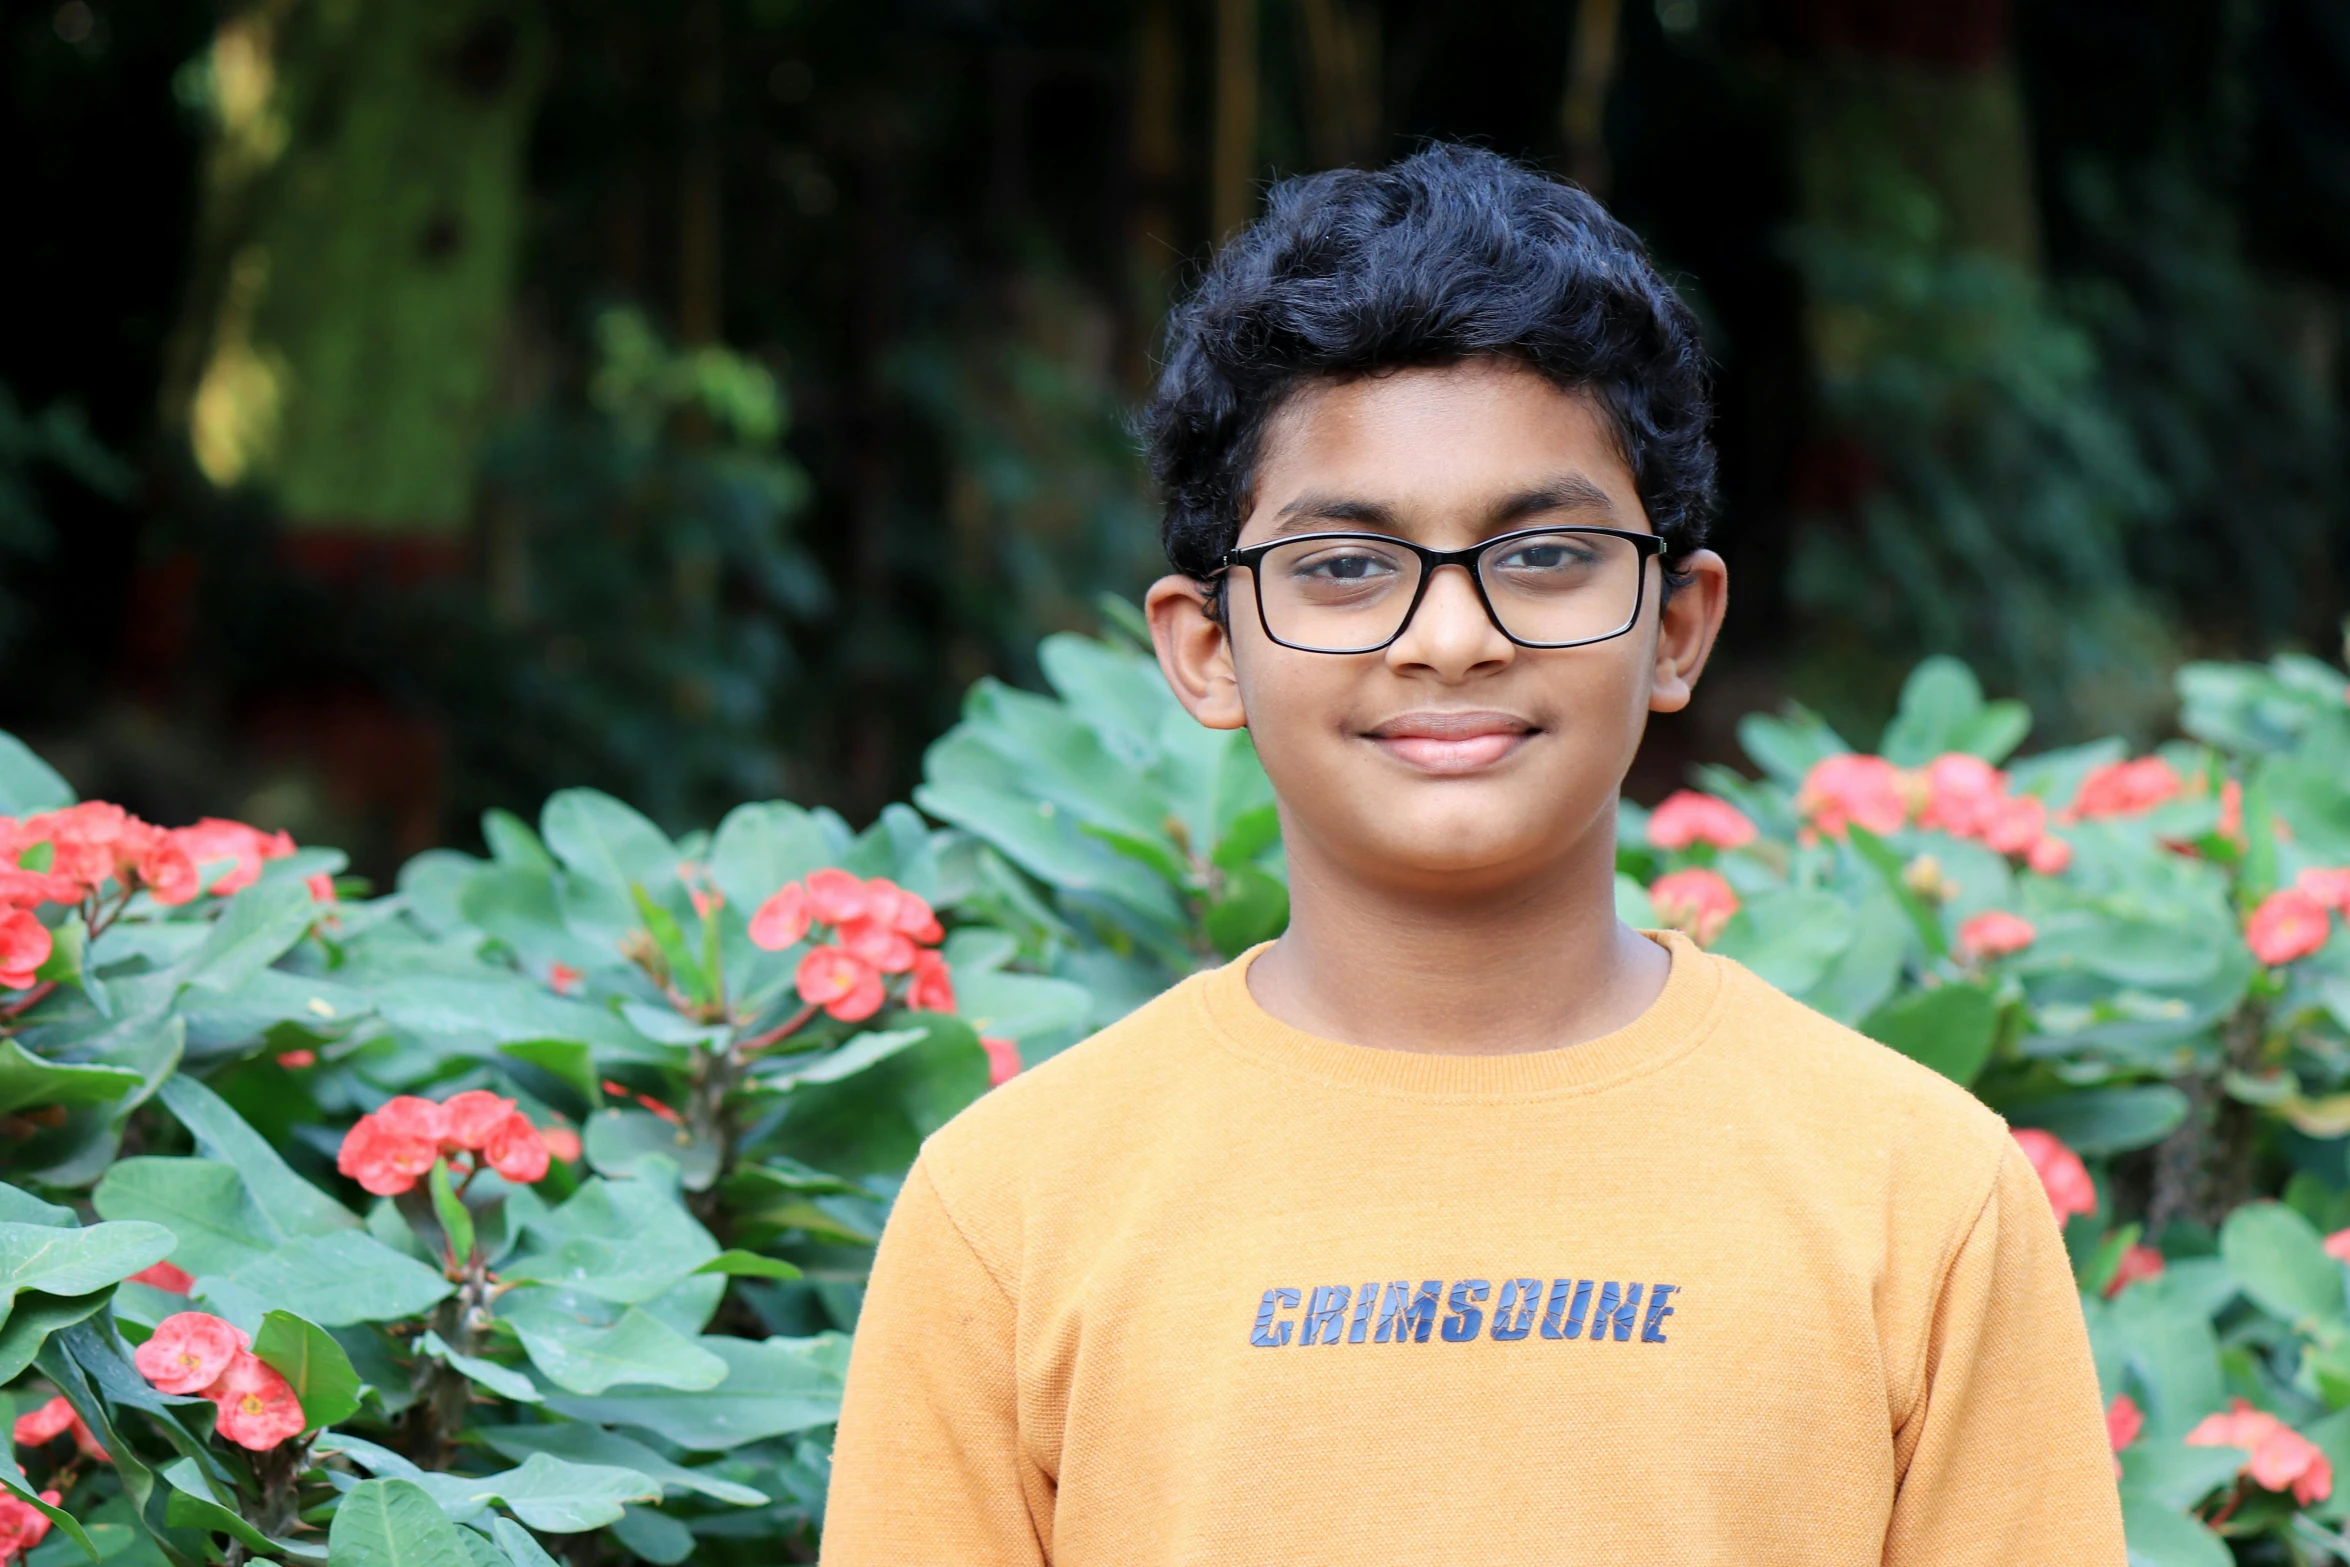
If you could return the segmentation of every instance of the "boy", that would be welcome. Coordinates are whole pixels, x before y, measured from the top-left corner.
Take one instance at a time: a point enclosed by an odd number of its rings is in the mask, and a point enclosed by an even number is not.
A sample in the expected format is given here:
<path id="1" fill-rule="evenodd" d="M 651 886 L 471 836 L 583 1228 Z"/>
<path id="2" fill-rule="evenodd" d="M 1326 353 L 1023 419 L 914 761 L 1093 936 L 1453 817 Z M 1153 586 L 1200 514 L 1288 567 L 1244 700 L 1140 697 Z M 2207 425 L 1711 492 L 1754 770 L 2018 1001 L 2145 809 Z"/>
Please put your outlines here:
<path id="1" fill-rule="evenodd" d="M 1280 940 L 1177 989 L 974 1106 L 929 1141 L 891 1216 L 853 1351 L 823 1557 L 837 1567 L 1337 1563 L 2114 1564 L 2124 1561 L 2111 1460 L 2071 1273 L 2042 1188 L 1998 1118 L 1944 1079 L 1812 1013 L 1678 936 L 1637 934 L 1613 915 L 1613 813 L 1648 712 L 1682 708 L 1721 624 L 1727 573 L 1701 542 L 1713 485 L 1696 327 L 1630 235 L 1585 195 L 1486 152 L 1436 146 L 1380 173 L 1340 171 L 1284 183 L 1179 314 L 1148 427 L 1174 567 L 1147 600 L 1162 669 L 1203 725 L 1249 728 L 1279 798 L 1294 912 Z"/>

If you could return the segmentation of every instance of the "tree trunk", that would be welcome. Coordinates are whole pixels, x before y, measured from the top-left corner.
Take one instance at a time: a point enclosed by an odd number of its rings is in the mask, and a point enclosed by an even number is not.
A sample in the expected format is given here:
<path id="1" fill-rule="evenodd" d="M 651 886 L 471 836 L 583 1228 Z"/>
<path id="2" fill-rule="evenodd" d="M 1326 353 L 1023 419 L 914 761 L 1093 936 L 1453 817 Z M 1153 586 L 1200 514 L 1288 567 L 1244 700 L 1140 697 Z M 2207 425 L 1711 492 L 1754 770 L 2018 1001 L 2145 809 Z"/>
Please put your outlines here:
<path id="1" fill-rule="evenodd" d="M 511 292 L 523 205 L 523 147 L 539 84 L 540 33 L 528 12 L 503 0 L 255 0 L 221 23 L 209 60 L 217 125 L 204 168 L 197 252 L 164 393 L 166 422 L 185 431 L 199 467 L 218 486 L 254 485 L 276 500 L 289 532 L 453 538 L 468 516 L 474 455 Z"/>

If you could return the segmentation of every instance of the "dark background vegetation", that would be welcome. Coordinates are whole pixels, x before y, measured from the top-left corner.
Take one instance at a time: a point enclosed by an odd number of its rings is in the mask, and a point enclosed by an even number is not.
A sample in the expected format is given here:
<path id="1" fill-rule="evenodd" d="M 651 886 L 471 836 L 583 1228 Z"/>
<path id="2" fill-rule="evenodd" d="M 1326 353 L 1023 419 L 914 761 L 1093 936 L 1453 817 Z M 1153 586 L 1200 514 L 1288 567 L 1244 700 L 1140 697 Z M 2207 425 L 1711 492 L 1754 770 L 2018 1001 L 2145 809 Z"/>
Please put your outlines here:
<path id="1" fill-rule="evenodd" d="M 1426 137 L 1468 137 L 1584 180 L 1646 236 L 1702 314 L 1717 367 L 1734 603 L 1724 655 L 1697 710 L 1658 729 L 1634 790 L 1651 796 L 1729 746 L 1729 719 L 1793 697 L 1865 729 L 1917 653 L 1952 650 L 2041 709 L 2040 739 L 2160 729 L 2177 661 L 2298 647 L 2338 657 L 2345 604 L 2342 307 L 2350 272 L 2350 8 L 2325 0 L 429 0 L 10 0 L 0 12 L 0 116 L 12 167 L 0 289 L 0 725 L 34 739 L 78 784 L 166 822 L 219 811 L 350 846 L 371 870 L 566 783 L 603 785 L 679 826 L 761 793 L 832 803 L 859 821 L 905 789 L 976 675 L 1032 682 L 1039 633 L 1100 625 L 1099 593 L 1134 594 L 1158 568 L 1152 515 L 1123 421 L 1146 385 L 1163 306 L 1275 174 L 1389 158 Z"/>

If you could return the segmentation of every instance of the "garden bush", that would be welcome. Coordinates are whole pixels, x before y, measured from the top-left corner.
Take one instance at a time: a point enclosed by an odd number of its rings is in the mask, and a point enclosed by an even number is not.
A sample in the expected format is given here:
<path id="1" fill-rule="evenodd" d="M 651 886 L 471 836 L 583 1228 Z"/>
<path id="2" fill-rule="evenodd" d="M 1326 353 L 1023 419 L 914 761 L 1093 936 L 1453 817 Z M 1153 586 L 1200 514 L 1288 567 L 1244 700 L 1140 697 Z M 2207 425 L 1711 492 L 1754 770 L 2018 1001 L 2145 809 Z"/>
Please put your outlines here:
<path id="1" fill-rule="evenodd" d="M 376 896 L 332 852 L 221 820 L 162 830 L 71 791 L 22 745 L 0 743 L 0 1378 L 21 1469 L 0 1466 L 0 1553 L 31 1561 L 441 1563 L 769 1562 L 813 1555 L 844 1361 L 872 1245 L 919 1140 L 975 1097 L 1182 976 L 1280 931 L 1287 909 L 1276 814 L 1246 737 L 1192 726 L 1132 637 L 1046 643 L 1047 696 L 982 683 L 930 757 L 923 788 L 860 835 L 827 811 L 754 803 L 681 840 L 592 790 L 555 794 L 535 823 L 490 812 L 484 857 L 432 850 Z M 2180 740 L 2136 758 L 2112 742 L 2012 759 L 2032 720 L 1947 659 L 1920 666 L 1872 753 L 1799 711 L 1744 723 L 1755 779 L 1713 768 L 1652 812 L 1622 808 L 1617 901 L 1629 919 L 1678 925 L 1816 1006 L 1965 1084 L 2016 1125 L 2066 1229 L 2104 1388 L 2133 1556 L 2161 1567 L 2350 1555 L 2333 1472 L 2350 1461 L 2350 706 L 2339 671 L 2291 659 L 2184 671 Z"/>

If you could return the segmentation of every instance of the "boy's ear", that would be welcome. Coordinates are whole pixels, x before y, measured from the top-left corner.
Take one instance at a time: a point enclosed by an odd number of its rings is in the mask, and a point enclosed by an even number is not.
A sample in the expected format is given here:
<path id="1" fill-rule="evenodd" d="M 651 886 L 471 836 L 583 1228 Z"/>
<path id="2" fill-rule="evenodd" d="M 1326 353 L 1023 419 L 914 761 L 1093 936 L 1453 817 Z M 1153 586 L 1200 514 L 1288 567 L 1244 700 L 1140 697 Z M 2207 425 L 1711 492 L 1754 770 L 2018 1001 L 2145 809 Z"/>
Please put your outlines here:
<path id="1" fill-rule="evenodd" d="M 1203 727 L 1234 730 L 1246 726 L 1229 639 L 1224 624 L 1212 611 L 1210 590 L 1187 576 L 1168 575 L 1155 582 L 1146 595 L 1145 608 L 1160 668 L 1178 700 Z"/>
<path id="2" fill-rule="evenodd" d="M 1650 710 L 1658 712 L 1677 712 L 1687 707 L 1727 611 L 1727 564 L 1713 551 L 1700 549 L 1687 556 L 1681 570 L 1691 580 L 1675 590 L 1662 611 L 1651 682 Z"/>

